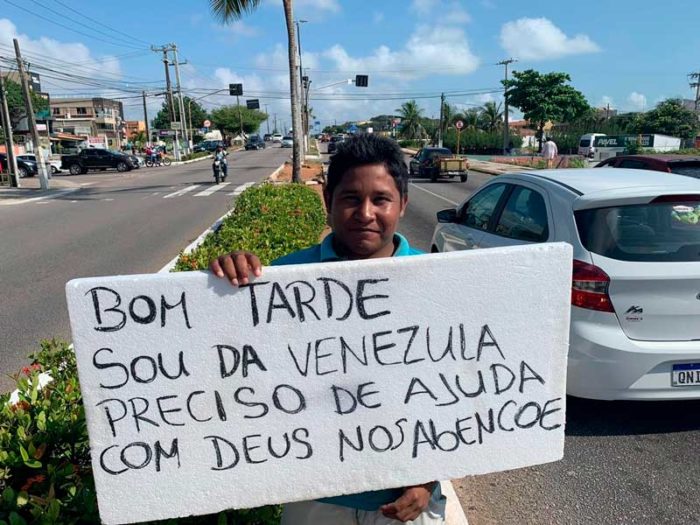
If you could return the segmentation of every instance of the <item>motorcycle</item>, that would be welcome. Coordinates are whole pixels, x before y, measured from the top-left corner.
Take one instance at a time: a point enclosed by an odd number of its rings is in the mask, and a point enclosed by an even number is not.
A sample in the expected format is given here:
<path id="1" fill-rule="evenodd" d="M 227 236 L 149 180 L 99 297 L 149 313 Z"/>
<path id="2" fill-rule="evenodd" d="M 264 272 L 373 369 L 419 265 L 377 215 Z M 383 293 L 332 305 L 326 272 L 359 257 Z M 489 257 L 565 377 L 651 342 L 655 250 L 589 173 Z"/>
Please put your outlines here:
<path id="1" fill-rule="evenodd" d="M 220 183 L 222 179 L 222 172 L 221 161 L 216 159 L 213 163 L 213 168 L 214 176 L 216 184 Z"/>

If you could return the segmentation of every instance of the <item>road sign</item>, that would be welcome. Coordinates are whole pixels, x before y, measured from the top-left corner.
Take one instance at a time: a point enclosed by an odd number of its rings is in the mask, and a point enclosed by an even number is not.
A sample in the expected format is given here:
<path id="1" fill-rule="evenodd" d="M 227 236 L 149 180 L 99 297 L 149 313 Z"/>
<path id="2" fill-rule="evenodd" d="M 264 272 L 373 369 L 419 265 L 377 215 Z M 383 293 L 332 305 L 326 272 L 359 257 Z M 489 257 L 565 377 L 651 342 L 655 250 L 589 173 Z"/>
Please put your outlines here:
<path id="1" fill-rule="evenodd" d="M 238 83 L 239 84 L 235 84 L 231 83 L 233 84 L 229 84 L 229 94 L 232 96 L 238 96 L 243 95 L 243 91 L 242 84 Z"/>
<path id="2" fill-rule="evenodd" d="M 347 129 L 348 132 L 351 133 L 355 133 L 358 131 L 358 127 L 356 125 L 352 124 Z"/>
<path id="3" fill-rule="evenodd" d="M 203 126 L 206 128 L 207 128 L 211 127 L 211 123 L 210 120 L 206 120 L 203 122 Z"/>
<path id="4" fill-rule="evenodd" d="M 178 121 L 174 121 L 170 122 L 170 129 L 181 129 L 181 123 Z"/>
<path id="5" fill-rule="evenodd" d="M 159 130 L 159 133 L 158 133 L 160 137 L 172 137 L 176 136 L 176 131 L 174 130 Z"/>
<path id="6" fill-rule="evenodd" d="M 252 110 L 261 108 L 260 107 L 259 100 L 257 99 L 249 99 L 251 100 L 246 100 L 246 104 L 247 108 Z"/>
<path id="7" fill-rule="evenodd" d="M 462 129 L 464 125 L 463 121 L 459 120 L 455 122 L 455 127 L 459 130 L 461 130 Z"/>
<path id="8" fill-rule="evenodd" d="M 393 127 L 397 127 L 400 124 L 401 120 L 397 118 L 392 120 L 392 125 Z"/>

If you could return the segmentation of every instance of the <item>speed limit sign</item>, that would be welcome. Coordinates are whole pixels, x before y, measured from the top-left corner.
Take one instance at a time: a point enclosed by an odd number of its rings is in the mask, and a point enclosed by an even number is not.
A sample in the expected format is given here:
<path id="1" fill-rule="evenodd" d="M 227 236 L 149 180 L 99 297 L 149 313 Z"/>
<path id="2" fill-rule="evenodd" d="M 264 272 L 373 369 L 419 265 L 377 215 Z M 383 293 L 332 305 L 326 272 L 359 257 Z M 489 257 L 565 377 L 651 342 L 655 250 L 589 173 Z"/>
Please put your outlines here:
<path id="1" fill-rule="evenodd" d="M 211 122 L 209 120 L 205 120 L 203 123 L 203 125 L 206 129 L 207 128 L 211 127 Z"/>
<path id="2" fill-rule="evenodd" d="M 459 120 L 458 119 L 455 123 L 455 127 L 459 130 L 461 130 L 462 129 L 464 125 L 463 121 Z"/>

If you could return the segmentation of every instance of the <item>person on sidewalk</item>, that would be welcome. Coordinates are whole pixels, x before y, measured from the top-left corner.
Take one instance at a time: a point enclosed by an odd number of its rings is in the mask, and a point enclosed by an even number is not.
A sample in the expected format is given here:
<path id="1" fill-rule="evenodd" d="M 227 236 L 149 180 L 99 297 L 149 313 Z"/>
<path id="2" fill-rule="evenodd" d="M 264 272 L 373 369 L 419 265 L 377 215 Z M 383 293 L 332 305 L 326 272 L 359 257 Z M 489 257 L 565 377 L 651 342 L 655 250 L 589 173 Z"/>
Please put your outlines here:
<path id="1" fill-rule="evenodd" d="M 394 141 L 372 134 L 363 134 L 352 138 L 340 145 L 329 166 L 324 198 L 328 212 L 328 223 L 333 231 L 319 244 L 284 256 L 272 262 L 273 265 L 282 265 L 418 255 L 422 252 L 410 246 L 406 238 L 397 232 L 399 220 L 404 214 L 407 204 L 408 172 L 401 149 Z M 389 525 L 403 522 L 418 525 L 444 525 L 445 499 L 440 490 L 439 482 L 435 481 L 422 485 L 339 496 L 319 500 L 290 503 L 284 506 L 282 525 Z M 218 278 L 226 278 L 235 286 L 248 284 L 250 275 L 262 276 L 262 267 L 259 258 L 250 252 L 236 251 L 211 261 L 210 269 Z"/>
<path id="2" fill-rule="evenodd" d="M 556 144 L 550 136 L 543 146 L 542 153 L 543 157 L 546 161 L 547 165 L 547 169 L 551 169 L 553 166 L 554 160 L 558 155 L 558 149 Z"/>

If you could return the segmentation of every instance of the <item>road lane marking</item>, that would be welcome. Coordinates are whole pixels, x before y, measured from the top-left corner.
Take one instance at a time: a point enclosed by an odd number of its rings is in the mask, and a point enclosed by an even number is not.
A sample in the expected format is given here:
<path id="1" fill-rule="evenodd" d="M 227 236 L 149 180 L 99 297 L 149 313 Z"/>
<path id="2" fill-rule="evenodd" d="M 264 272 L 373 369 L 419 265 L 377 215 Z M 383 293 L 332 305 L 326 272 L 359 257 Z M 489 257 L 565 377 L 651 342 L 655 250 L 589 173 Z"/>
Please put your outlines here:
<path id="1" fill-rule="evenodd" d="M 193 196 L 208 196 L 222 189 L 226 186 L 230 184 L 230 182 L 224 182 L 219 184 L 218 184 L 211 186 L 211 187 L 196 194 Z"/>
<path id="2" fill-rule="evenodd" d="M 420 186 L 413 183 L 409 183 L 409 185 L 415 188 L 425 192 L 433 196 L 443 200 L 455 206 L 459 205 L 460 204 L 440 195 L 426 189 Z"/>
<path id="3" fill-rule="evenodd" d="M 239 186 L 232 192 L 227 195 L 231 196 L 237 196 L 239 195 L 248 188 L 256 184 L 256 182 L 252 181 L 254 182 L 248 182 Z"/>
<path id="4" fill-rule="evenodd" d="M 53 199 L 55 199 L 67 194 L 74 192 L 81 188 L 69 188 L 67 189 L 58 190 L 54 193 L 37 197 L 23 199 L 14 201 L 0 202 L 0 205 L 14 205 Z"/>
<path id="5" fill-rule="evenodd" d="M 164 196 L 163 198 L 165 199 L 170 198 L 181 196 L 199 187 L 199 185 L 193 185 L 189 186 L 169 194 Z"/>

